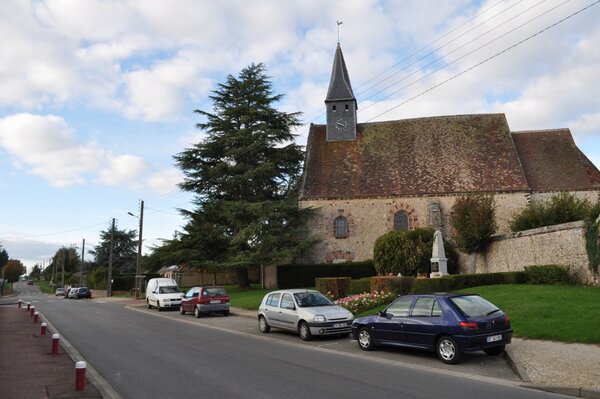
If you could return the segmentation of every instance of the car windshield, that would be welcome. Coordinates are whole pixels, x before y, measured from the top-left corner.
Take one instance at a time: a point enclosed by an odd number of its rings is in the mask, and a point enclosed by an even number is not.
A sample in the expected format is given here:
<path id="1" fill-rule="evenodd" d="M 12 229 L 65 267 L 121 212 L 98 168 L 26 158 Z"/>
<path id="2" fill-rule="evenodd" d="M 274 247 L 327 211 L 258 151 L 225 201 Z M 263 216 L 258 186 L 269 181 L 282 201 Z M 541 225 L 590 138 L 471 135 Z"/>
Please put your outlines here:
<path id="1" fill-rule="evenodd" d="M 224 289 L 220 287 L 213 287 L 209 288 L 204 288 L 203 291 L 203 296 L 213 297 L 218 296 L 223 296 L 227 295 Z"/>
<path id="2" fill-rule="evenodd" d="M 325 296 L 318 292 L 312 292 L 308 291 L 306 292 L 302 292 L 294 294 L 295 299 L 299 307 L 307 307 L 326 306 L 330 306 L 334 304 Z"/>
<path id="3" fill-rule="evenodd" d="M 454 303 L 467 317 L 482 317 L 490 315 L 499 311 L 497 307 L 483 298 L 477 295 L 469 295 L 465 296 L 459 296 L 450 298 L 450 301 Z"/>
<path id="4" fill-rule="evenodd" d="M 159 293 L 161 294 L 174 293 L 178 293 L 181 291 L 175 286 L 161 286 L 163 287 L 159 287 Z"/>

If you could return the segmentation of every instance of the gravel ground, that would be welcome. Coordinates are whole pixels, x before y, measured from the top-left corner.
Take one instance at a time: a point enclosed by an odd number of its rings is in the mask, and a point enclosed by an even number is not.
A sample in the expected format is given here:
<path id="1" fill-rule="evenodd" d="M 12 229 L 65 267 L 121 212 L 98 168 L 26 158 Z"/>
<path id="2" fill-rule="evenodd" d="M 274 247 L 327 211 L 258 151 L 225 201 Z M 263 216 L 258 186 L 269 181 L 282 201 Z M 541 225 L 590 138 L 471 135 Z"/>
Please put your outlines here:
<path id="1" fill-rule="evenodd" d="M 600 345 L 576 344 L 570 344 L 550 341 L 532 340 L 513 338 L 510 348 L 516 361 L 522 365 L 528 374 L 532 384 L 542 385 L 600 389 Z"/>

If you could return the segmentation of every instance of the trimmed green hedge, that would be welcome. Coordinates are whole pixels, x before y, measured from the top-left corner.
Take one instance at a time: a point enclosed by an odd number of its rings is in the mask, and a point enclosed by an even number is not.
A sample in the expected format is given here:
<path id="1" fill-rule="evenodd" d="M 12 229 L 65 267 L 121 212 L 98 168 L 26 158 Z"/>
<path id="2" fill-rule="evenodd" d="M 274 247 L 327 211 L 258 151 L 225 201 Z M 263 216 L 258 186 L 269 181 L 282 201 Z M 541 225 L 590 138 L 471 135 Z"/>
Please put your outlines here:
<path id="1" fill-rule="evenodd" d="M 277 266 L 277 286 L 281 289 L 309 287 L 314 286 L 316 278 L 331 277 L 350 277 L 353 279 L 375 276 L 376 272 L 372 260 L 361 262 L 350 262 L 327 264 L 304 264 L 300 265 L 296 264 L 284 265 Z"/>
<path id="2" fill-rule="evenodd" d="M 569 285 L 575 283 L 575 279 L 570 272 L 568 266 L 554 265 L 537 265 L 535 266 L 531 266 L 525 267 L 525 275 L 526 283 L 531 284 L 560 285 Z"/>
<path id="3" fill-rule="evenodd" d="M 368 293 L 371 292 L 370 287 L 370 280 L 369 276 L 364 278 L 358 279 L 353 279 L 351 282 L 350 295 L 360 294 L 364 293 Z"/>

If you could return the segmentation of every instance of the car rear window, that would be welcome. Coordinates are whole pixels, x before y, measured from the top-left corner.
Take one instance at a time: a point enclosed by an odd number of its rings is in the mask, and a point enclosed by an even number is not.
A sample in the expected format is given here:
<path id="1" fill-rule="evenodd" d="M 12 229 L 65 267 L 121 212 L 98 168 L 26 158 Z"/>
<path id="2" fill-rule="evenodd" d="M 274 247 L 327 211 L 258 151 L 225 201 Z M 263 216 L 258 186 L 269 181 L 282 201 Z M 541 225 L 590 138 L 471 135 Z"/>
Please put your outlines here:
<path id="1" fill-rule="evenodd" d="M 204 297 L 205 296 L 211 297 L 220 296 L 225 296 L 227 295 L 225 291 L 222 287 L 212 287 L 210 288 L 204 288 L 202 292 Z"/>
<path id="2" fill-rule="evenodd" d="M 478 295 L 468 295 L 466 296 L 460 296 L 449 298 L 449 300 L 453 303 L 468 317 L 483 317 L 491 314 L 499 310 L 497 307 Z"/>

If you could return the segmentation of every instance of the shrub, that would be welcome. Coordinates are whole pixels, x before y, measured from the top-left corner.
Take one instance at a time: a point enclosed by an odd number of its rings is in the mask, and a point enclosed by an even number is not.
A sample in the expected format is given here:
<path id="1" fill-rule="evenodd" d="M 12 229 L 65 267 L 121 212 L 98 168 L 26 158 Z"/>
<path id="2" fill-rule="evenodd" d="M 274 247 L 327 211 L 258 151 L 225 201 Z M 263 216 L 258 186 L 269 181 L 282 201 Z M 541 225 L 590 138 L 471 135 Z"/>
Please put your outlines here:
<path id="1" fill-rule="evenodd" d="M 574 278 L 571 274 L 567 266 L 555 265 L 539 265 L 537 266 L 531 266 L 525 267 L 525 282 L 531 284 L 547 284 L 551 285 L 574 284 Z"/>
<path id="2" fill-rule="evenodd" d="M 413 277 L 400 276 L 377 276 L 371 278 L 370 292 L 387 292 L 392 293 L 396 295 L 404 295 L 410 292 L 417 279 Z"/>
<path id="3" fill-rule="evenodd" d="M 337 299 L 342 297 L 346 297 L 350 292 L 351 284 L 351 277 L 337 277 L 333 278 L 315 278 L 315 286 L 318 291 L 328 296 L 333 299 Z"/>
<path id="4" fill-rule="evenodd" d="M 582 220 L 595 220 L 600 212 L 600 203 L 593 204 L 587 199 L 580 199 L 569 193 L 565 192 L 561 192 L 551 197 L 546 201 L 529 203 L 524 210 L 513 216 L 509 224 L 512 231 L 519 231 Z"/>
<path id="5" fill-rule="evenodd" d="M 313 286 L 315 282 L 315 278 L 324 277 L 341 277 L 362 278 L 377 275 L 372 260 L 360 262 L 351 262 L 327 264 L 294 264 L 277 266 L 277 286 L 281 289 L 304 287 L 309 287 Z"/>
<path id="6" fill-rule="evenodd" d="M 368 293 L 358 294 L 336 300 L 335 303 L 349 310 L 354 314 L 360 313 L 362 312 L 390 302 L 397 297 L 395 294 L 388 292 L 375 292 L 373 293 Z"/>
<path id="7" fill-rule="evenodd" d="M 370 288 L 370 279 L 371 278 L 367 277 L 366 278 L 356 279 L 352 279 L 351 282 L 350 295 L 358 294 L 363 293 L 367 293 L 371 291 Z"/>
<path id="8" fill-rule="evenodd" d="M 458 248 L 466 253 L 474 253 L 484 248 L 490 240 L 497 228 L 495 217 L 494 197 L 491 195 L 485 195 L 476 194 L 457 197 L 453 206 L 450 221 L 451 225 L 456 231 L 456 244 Z"/>

